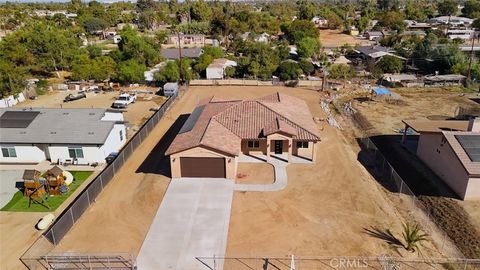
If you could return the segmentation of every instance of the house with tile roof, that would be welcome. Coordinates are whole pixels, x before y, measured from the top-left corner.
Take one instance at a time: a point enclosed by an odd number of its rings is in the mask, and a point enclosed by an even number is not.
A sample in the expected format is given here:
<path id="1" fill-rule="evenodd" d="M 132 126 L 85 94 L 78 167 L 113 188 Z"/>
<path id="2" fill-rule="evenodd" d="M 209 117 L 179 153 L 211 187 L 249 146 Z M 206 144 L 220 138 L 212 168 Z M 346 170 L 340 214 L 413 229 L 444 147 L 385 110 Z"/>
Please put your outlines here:
<path id="1" fill-rule="evenodd" d="M 239 158 L 245 155 L 263 157 L 267 160 L 276 158 L 291 162 L 294 158 L 298 158 L 315 162 L 317 144 L 320 140 L 316 125 L 306 103 L 302 100 L 280 93 L 276 93 L 254 100 L 224 100 L 213 97 L 208 98 L 200 102 L 191 114 L 166 152 L 170 157 L 172 178 L 185 177 L 209 177 L 234 179 L 236 175 L 237 165 Z"/>
<path id="2" fill-rule="evenodd" d="M 416 153 L 419 158 L 453 190 L 463 200 L 480 199 L 480 117 L 469 121 L 443 120 L 431 120 L 403 121 L 406 125 L 405 131 L 409 128 L 420 134 Z"/>

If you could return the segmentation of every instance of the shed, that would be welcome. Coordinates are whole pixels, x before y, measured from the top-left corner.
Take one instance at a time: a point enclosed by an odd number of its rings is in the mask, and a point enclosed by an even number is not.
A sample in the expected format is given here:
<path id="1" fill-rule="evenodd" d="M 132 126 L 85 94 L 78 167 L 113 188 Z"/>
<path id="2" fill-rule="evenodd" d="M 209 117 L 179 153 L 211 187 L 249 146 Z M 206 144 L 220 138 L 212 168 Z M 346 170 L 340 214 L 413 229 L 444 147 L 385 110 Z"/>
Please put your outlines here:
<path id="1" fill-rule="evenodd" d="M 425 81 L 425 86 L 450 86 L 461 85 L 465 79 L 466 77 L 462 75 L 456 74 L 447 74 L 445 75 L 444 75 L 425 76 L 424 83 Z"/>
<path id="2" fill-rule="evenodd" d="M 163 92 L 164 96 L 172 96 L 178 93 L 178 83 L 174 82 L 169 82 L 171 83 L 166 83 L 163 87 Z"/>
<path id="3" fill-rule="evenodd" d="M 423 84 L 419 82 L 416 76 L 412 74 L 384 74 L 382 78 L 382 84 L 389 86 L 414 87 L 417 86 L 423 86 Z"/>

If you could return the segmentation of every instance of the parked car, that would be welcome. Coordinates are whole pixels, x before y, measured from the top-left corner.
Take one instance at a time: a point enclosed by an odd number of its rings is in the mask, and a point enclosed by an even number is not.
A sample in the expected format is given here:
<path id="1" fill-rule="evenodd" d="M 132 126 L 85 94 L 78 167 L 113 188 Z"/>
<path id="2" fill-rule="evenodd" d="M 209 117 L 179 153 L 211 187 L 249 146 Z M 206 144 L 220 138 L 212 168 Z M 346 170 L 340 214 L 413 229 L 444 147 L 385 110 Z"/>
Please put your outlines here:
<path id="1" fill-rule="evenodd" d="M 134 94 L 122 93 L 112 104 L 112 108 L 126 108 L 129 104 L 134 103 L 135 103 L 136 99 L 136 95 Z"/>
<path id="2" fill-rule="evenodd" d="M 75 94 L 70 94 L 68 95 L 64 98 L 64 102 L 68 102 L 81 99 L 84 98 L 86 98 L 86 96 L 85 92 L 79 92 L 78 94 L 74 95 Z"/>

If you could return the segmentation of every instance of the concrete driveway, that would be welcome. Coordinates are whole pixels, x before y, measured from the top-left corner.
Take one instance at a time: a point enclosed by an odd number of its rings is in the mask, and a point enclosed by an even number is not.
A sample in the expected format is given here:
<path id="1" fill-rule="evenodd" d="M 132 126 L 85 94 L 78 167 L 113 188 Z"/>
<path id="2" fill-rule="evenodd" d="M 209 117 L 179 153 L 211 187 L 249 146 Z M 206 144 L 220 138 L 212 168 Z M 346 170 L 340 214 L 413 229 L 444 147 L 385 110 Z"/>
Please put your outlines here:
<path id="1" fill-rule="evenodd" d="M 4 206 L 11 200 L 15 193 L 19 190 L 16 186 L 16 182 L 22 181 L 23 171 L 21 170 L 8 170 L 4 171 L 0 171 L 0 209 Z"/>
<path id="2" fill-rule="evenodd" d="M 205 267 L 196 257 L 225 256 L 233 192 L 233 181 L 224 179 L 182 178 L 180 179 L 172 179 L 143 244 L 137 258 L 138 269 L 146 270 L 151 269 L 186 269 L 190 270 L 201 269 Z M 217 265 L 217 269 L 222 269 L 224 265 Z"/>

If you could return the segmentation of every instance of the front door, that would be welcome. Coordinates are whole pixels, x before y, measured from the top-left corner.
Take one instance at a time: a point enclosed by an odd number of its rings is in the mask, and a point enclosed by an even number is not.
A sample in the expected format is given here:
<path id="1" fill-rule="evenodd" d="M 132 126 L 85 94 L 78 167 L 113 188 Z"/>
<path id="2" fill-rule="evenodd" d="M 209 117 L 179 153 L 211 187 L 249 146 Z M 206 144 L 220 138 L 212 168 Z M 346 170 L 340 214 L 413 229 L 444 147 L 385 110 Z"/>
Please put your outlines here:
<path id="1" fill-rule="evenodd" d="M 282 154 L 283 152 L 283 141 L 281 140 L 275 140 L 274 144 L 274 148 L 275 154 Z"/>

